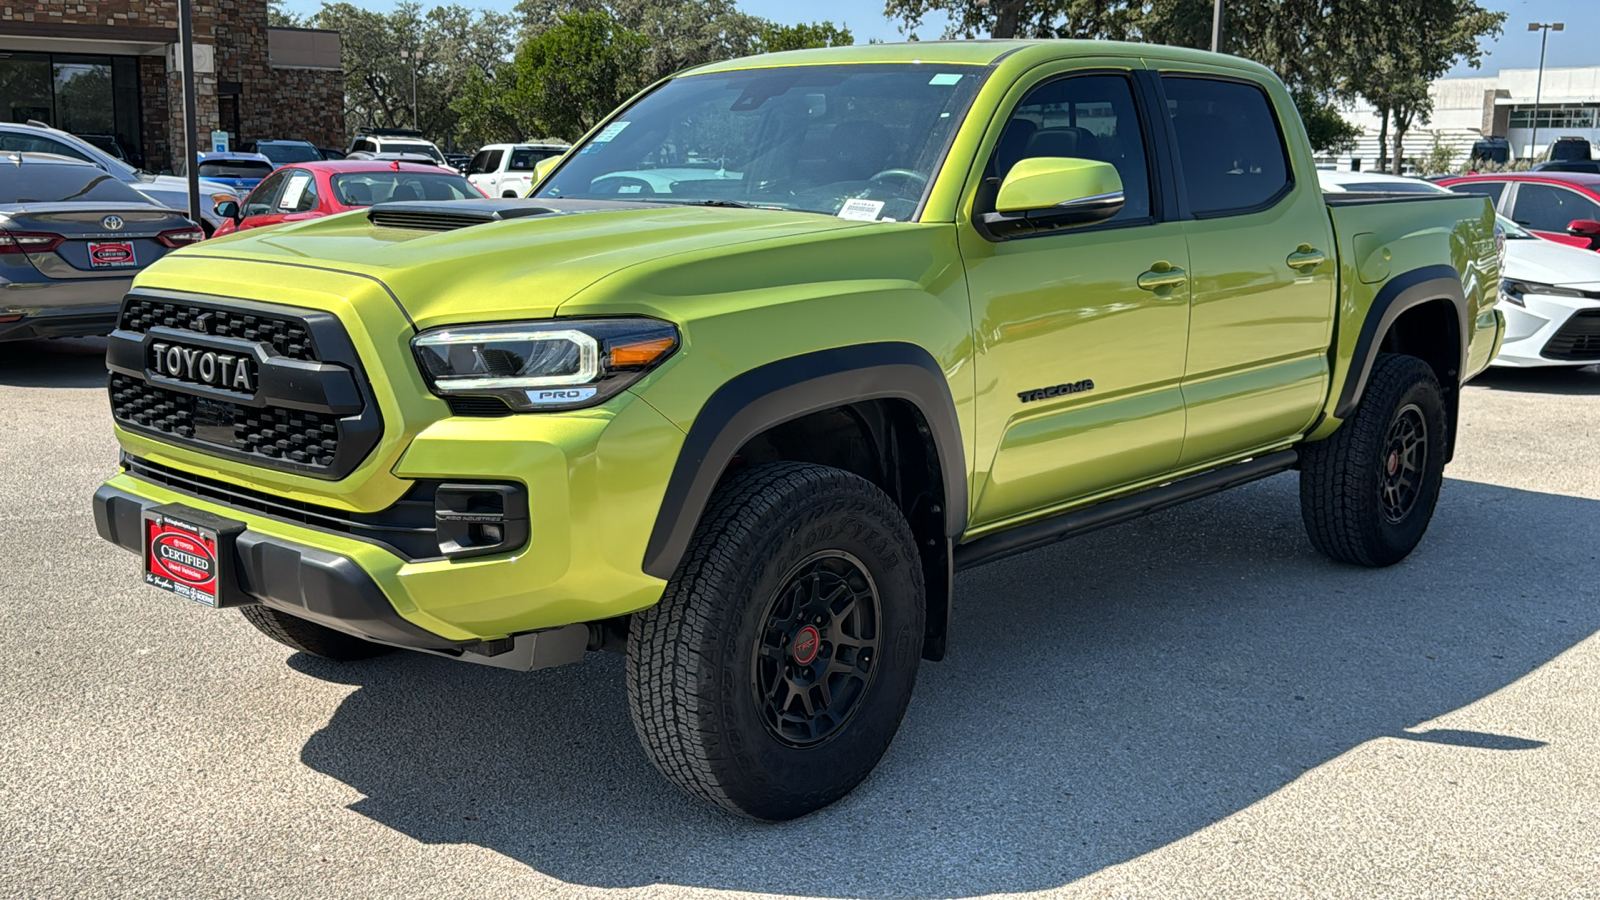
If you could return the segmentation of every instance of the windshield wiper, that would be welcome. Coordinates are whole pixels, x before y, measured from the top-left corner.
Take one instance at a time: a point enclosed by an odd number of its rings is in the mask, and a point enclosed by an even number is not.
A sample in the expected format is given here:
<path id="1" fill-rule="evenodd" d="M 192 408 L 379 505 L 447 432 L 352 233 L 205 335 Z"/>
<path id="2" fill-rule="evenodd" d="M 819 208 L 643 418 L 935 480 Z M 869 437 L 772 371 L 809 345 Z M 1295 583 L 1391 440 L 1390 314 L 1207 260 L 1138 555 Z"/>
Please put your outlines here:
<path id="1" fill-rule="evenodd" d="M 755 209 L 776 207 L 764 207 L 735 200 L 721 199 L 706 199 L 708 200 L 677 201 L 667 201 L 671 202 L 678 202 L 682 205 L 712 207 Z"/>

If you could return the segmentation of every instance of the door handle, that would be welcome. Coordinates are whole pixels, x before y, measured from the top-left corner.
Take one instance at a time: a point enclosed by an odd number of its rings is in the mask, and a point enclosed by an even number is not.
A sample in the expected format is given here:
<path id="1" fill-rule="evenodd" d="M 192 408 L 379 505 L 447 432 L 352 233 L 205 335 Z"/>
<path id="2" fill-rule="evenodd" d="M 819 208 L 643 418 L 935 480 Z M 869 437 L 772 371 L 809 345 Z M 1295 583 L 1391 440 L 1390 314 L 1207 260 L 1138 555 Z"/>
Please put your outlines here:
<path id="1" fill-rule="evenodd" d="M 1153 265 L 1151 269 L 1141 274 L 1137 279 L 1138 287 L 1145 290 L 1156 292 L 1181 286 L 1187 281 L 1188 276 L 1186 270 L 1161 262 Z"/>
<path id="2" fill-rule="evenodd" d="M 1286 262 L 1288 266 L 1303 275 L 1308 275 L 1326 261 L 1326 255 L 1309 244 L 1302 243 L 1297 247 L 1296 251 L 1288 255 Z"/>

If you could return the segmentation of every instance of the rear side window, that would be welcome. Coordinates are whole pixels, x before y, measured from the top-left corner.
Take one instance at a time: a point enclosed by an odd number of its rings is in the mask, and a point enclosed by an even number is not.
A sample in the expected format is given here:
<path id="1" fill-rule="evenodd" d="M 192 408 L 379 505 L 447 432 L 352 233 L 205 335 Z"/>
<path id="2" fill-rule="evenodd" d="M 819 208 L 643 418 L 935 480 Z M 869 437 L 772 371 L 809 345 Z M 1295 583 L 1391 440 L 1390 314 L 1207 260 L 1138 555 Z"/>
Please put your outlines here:
<path id="1" fill-rule="evenodd" d="M 1176 136 L 1179 160 L 1191 211 L 1197 218 L 1253 211 L 1267 206 L 1290 187 L 1290 169 L 1279 124 L 1265 92 L 1253 84 L 1193 77 L 1163 76 L 1162 80 Z"/>
<path id="2" fill-rule="evenodd" d="M 7 152 L 15 151 L 56 154 L 93 163 L 88 156 L 76 148 L 48 137 L 4 132 L 0 132 L 0 151 Z"/>
<path id="3" fill-rule="evenodd" d="M 1111 222 L 1145 219 L 1151 215 L 1151 190 L 1143 132 L 1129 81 L 1121 75 L 1085 75 L 1053 81 L 1032 89 L 1013 112 L 995 148 L 991 165 L 996 178 L 1002 179 L 1019 160 L 1040 157 L 1064 157 L 1097 160 L 1115 166 L 1123 184 L 1125 206 Z"/>
<path id="4" fill-rule="evenodd" d="M 87 201 L 98 201 L 118 203 L 149 204 L 149 199 L 123 184 L 98 167 L 85 164 L 55 164 L 25 160 L 20 165 L 0 156 L 0 203 L 41 203 Z"/>
<path id="5" fill-rule="evenodd" d="M 1455 184 L 1449 186 L 1449 190 L 1456 193 L 1475 195 L 1489 197 L 1497 209 L 1505 187 L 1505 181 L 1475 181 Z"/>
<path id="6" fill-rule="evenodd" d="M 1541 183 L 1525 182 L 1520 184 L 1514 202 L 1511 218 L 1518 224 L 1535 231 L 1565 233 L 1570 222 L 1581 219 L 1600 220 L 1600 204 L 1570 189 Z"/>

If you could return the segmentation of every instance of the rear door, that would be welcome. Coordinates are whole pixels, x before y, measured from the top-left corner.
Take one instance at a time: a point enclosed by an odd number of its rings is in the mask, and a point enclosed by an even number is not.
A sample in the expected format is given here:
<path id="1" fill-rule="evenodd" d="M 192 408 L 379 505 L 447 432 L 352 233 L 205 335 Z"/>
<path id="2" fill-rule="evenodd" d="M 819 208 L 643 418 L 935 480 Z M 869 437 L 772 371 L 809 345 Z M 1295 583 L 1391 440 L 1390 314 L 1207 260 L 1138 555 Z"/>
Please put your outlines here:
<path id="1" fill-rule="evenodd" d="M 1600 202 L 1566 185 L 1529 181 L 1517 181 L 1510 202 L 1510 218 L 1541 237 L 1557 242 L 1585 248 L 1591 243 L 1589 238 L 1568 234 L 1567 229 L 1570 222 L 1577 220 L 1600 220 Z"/>
<path id="2" fill-rule="evenodd" d="M 1159 67 L 1168 131 L 1174 151 L 1191 266 L 1189 336 L 1182 387 L 1188 418 L 1179 467 L 1192 467 L 1297 437 L 1310 425 L 1323 405 L 1329 381 L 1329 355 L 1337 281 L 1334 236 L 1317 179 L 1311 174 L 1315 168 L 1287 94 L 1275 83 L 1271 89 L 1222 67 L 1150 61 Z"/>

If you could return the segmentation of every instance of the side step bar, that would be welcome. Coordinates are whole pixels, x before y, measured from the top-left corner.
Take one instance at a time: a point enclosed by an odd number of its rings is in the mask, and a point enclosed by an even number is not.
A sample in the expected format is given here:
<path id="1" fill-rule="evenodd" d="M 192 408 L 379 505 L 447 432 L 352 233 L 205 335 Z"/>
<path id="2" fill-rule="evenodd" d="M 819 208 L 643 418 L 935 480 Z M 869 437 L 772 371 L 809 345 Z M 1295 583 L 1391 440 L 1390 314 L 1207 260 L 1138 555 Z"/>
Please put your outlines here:
<path id="1" fill-rule="evenodd" d="M 1086 508 L 1070 511 L 1049 519 L 1029 523 L 957 546 L 954 552 L 954 566 L 958 571 L 1028 551 L 1095 530 L 1129 521 L 1144 515 L 1292 469 L 1298 461 L 1298 450 L 1290 449 L 1204 472 L 1129 496 L 1105 501 Z"/>

